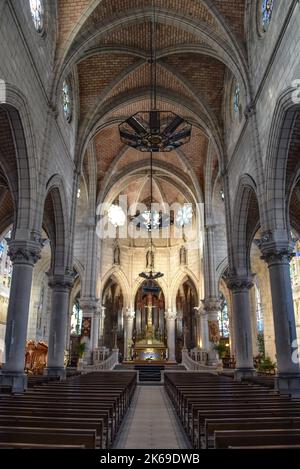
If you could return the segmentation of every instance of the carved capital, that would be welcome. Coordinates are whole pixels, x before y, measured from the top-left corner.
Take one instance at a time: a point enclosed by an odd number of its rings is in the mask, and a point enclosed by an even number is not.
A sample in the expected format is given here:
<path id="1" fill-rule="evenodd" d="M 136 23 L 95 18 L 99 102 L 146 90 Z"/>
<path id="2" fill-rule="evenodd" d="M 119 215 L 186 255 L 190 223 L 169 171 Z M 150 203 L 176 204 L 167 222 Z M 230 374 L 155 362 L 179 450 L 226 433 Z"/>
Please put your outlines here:
<path id="1" fill-rule="evenodd" d="M 8 240 L 9 247 L 8 254 L 13 264 L 23 264 L 34 265 L 40 258 L 40 254 L 42 246 L 40 242 L 32 241 Z"/>
<path id="2" fill-rule="evenodd" d="M 203 301 L 202 299 L 203 307 L 206 313 L 214 313 L 220 311 L 221 305 L 221 301 L 217 298 L 205 298 Z"/>
<path id="3" fill-rule="evenodd" d="M 294 257 L 295 253 L 293 252 L 294 248 L 294 240 L 286 240 L 273 242 L 271 241 L 265 241 L 261 240 L 259 247 L 262 253 L 261 259 L 265 260 L 269 267 L 276 264 L 289 264 L 292 258 Z"/>
<path id="4" fill-rule="evenodd" d="M 171 309 L 167 309 L 169 310 L 165 312 L 165 318 L 166 320 L 175 321 L 177 317 L 177 315 L 176 311 L 172 311 Z"/>
<path id="5" fill-rule="evenodd" d="M 69 275 L 56 275 L 58 274 L 54 275 L 49 278 L 48 285 L 54 290 L 69 290 L 73 287 L 74 281 L 73 276 Z"/>
<path id="6" fill-rule="evenodd" d="M 127 320 L 133 320 L 135 316 L 135 312 L 134 310 L 130 308 L 126 308 L 125 312 L 124 313 L 124 318 Z"/>
<path id="7" fill-rule="evenodd" d="M 247 289 L 249 289 L 248 290 L 252 288 L 254 284 L 253 280 L 254 276 L 254 274 L 250 274 L 252 275 L 240 276 L 232 276 L 228 278 L 226 282 L 229 289 L 233 291 L 233 292 L 237 291 L 241 291 Z"/>

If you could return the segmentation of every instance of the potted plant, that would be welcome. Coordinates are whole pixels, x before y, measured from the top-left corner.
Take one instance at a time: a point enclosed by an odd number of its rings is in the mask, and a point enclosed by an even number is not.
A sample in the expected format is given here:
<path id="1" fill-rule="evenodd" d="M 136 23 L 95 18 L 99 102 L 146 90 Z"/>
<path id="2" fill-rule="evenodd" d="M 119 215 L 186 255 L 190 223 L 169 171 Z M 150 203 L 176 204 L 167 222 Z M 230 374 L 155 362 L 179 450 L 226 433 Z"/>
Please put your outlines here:
<path id="1" fill-rule="evenodd" d="M 275 373 L 276 366 L 276 362 L 272 362 L 271 358 L 268 356 L 264 356 L 266 357 L 263 357 L 258 365 L 258 371 L 264 373 L 271 374 Z"/>
<path id="2" fill-rule="evenodd" d="M 220 342 L 216 343 L 215 343 L 213 347 L 213 350 L 217 352 L 220 359 L 225 357 L 226 351 L 226 347 L 224 343 Z"/>
<path id="3" fill-rule="evenodd" d="M 85 352 L 86 346 L 85 342 L 80 342 L 78 345 L 77 349 L 78 357 L 78 368 L 80 368 L 82 366 L 83 362 L 83 357 Z"/>

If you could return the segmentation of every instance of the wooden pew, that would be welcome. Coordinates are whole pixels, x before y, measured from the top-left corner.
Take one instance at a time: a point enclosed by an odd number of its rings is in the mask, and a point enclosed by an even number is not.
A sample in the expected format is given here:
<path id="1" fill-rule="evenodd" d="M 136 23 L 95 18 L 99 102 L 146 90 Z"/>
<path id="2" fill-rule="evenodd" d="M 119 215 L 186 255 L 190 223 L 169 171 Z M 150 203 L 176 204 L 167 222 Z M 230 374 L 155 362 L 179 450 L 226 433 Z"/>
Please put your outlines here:
<path id="1" fill-rule="evenodd" d="M 292 445 L 300 445 L 300 428 L 298 429 L 275 429 L 269 430 L 267 429 L 263 430 L 259 429 L 253 430 L 242 430 L 236 431 L 232 430 L 220 431 L 215 431 L 215 443 L 214 447 L 217 449 L 227 449 L 231 446 L 241 446 L 245 447 L 252 446 L 258 447 L 263 446 L 274 446 L 283 445 L 287 446 Z"/>

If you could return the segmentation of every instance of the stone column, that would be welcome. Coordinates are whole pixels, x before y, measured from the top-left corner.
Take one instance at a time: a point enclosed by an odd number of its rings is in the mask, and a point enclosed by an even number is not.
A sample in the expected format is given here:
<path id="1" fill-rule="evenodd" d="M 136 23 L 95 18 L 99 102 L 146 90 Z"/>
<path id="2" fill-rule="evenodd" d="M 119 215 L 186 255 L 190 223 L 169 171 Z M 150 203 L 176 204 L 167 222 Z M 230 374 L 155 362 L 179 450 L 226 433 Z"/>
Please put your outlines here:
<path id="1" fill-rule="evenodd" d="M 131 354 L 132 336 L 133 330 L 133 326 L 135 314 L 135 311 L 129 308 L 127 308 L 124 314 L 124 360 L 130 360 L 132 359 Z"/>
<path id="2" fill-rule="evenodd" d="M 278 374 L 276 381 L 278 390 L 284 393 L 300 394 L 300 375 L 299 360 L 295 359 L 296 339 L 297 339 L 293 299 L 292 289 L 290 275 L 290 261 L 293 255 L 293 246 L 286 241 L 281 243 L 266 243 L 261 249 L 263 253 L 263 258 L 267 263 L 269 270 L 272 299 L 276 347 L 276 355 Z"/>
<path id="3" fill-rule="evenodd" d="M 103 306 L 100 306 L 99 317 L 99 344 L 100 346 L 104 346 L 104 329 L 105 313 L 105 309 L 107 309 Z"/>
<path id="4" fill-rule="evenodd" d="M 98 305 L 98 300 L 94 298 L 89 298 L 85 297 L 80 299 L 80 306 L 82 309 L 83 314 L 82 327 L 82 337 L 81 342 L 83 342 L 87 345 L 85 347 L 84 358 L 88 364 L 92 362 L 92 352 L 95 347 L 96 343 L 98 348 L 98 340 L 96 337 L 99 331 L 98 327 L 99 317 L 97 313 Z"/>
<path id="5" fill-rule="evenodd" d="M 220 337 L 219 330 L 218 314 L 220 310 L 221 301 L 216 298 L 207 298 L 203 300 L 203 305 L 205 314 L 203 318 L 206 323 L 204 326 L 206 338 L 206 347 L 208 354 L 208 365 L 214 366 L 218 364 L 219 360 L 218 354 L 213 348 L 215 344 L 219 342 Z"/>
<path id="6" fill-rule="evenodd" d="M 35 264 L 40 257 L 41 245 L 34 241 L 29 241 L 11 240 L 9 243 L 9 255 L 13 265 L 13 269 L 7 317 L 7 321 L 5 339 L 5 350 L 6 362 L 0 372 L 0 384 L 12 386 L 12 392 L 24 392 L 27 386 L 27 377 L 24 373 L 25 351 L 30 300 L 33 270 Z"/>
<path id="7" fill-rule="evenodd" d="M 168 356 L 168 361 L 174 361 L 176 360 L 175 355 L 175 329 L 176 311 L 171 311 L 173 310 L 169 309 L 168 310 L 165 314 L 167 333 Z"/>
<path id="8" fill-rule="evenodd" d="M 49 279 L 49 285 L 52 290 L 52 296 L 51 313 L 49 334 L 48 355 L 48 361 L 45 373 L 49 376 L 59 377 L 61 379 L 65 379 L 66 373 L 64 361 L 66 345 L 66 334 L 68 318 L 70 291 L 73 285 L 73 277 L 70 275 L 55 275 Z"/>
<path id="9" fill-rule="evenodd" d="M 232 293 L 232 305 L 233 309 L 232 314 L 236 355 L 236 362 L 235 379 L 240 381 L 243 377 L 252 376 L 255 372 L 253 365 L 252 331 L 251 320 L 251 312 L 249 291 L 253 286 L 253 275 L 246 276 L 232 276 L 227 280 L 227 284 Z"/>

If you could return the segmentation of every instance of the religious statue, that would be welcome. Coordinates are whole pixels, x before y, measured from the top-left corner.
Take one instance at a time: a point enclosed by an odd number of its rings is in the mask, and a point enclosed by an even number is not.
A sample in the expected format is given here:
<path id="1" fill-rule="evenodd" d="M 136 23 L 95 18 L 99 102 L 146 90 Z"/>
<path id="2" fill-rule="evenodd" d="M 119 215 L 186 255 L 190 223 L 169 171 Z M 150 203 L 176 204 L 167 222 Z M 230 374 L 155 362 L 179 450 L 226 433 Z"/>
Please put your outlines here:
<path id="1" fill-rule="evenodd" d="M 180 251 L 180 265 L 186 265 L 187 263 L 187 257 L 186 248 L 183 246 L 181 246 Z"/>
<path id="2" fill-rule="evenodd" d="M 116 265 L 120 265 L 120 249 L 118 243 L 116 243 L 114 249 L 113 259 L 113 263 Z"/>
<path id="3" fill-rule="evenodd" d="M 148 268 L 152 270 L 154 269 L 154 254 L 152 250 L 148 250 L 146 256 L 146 268 Z"/>

